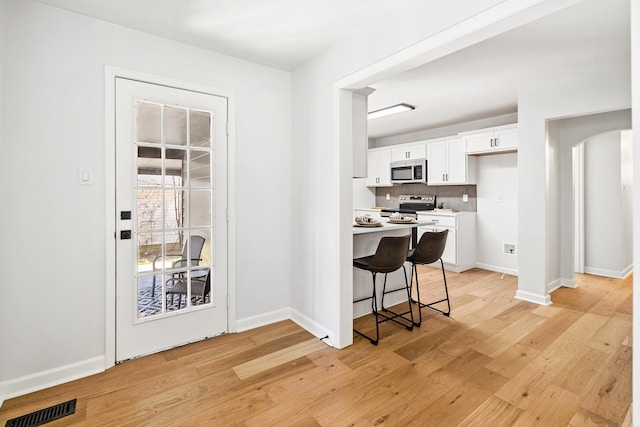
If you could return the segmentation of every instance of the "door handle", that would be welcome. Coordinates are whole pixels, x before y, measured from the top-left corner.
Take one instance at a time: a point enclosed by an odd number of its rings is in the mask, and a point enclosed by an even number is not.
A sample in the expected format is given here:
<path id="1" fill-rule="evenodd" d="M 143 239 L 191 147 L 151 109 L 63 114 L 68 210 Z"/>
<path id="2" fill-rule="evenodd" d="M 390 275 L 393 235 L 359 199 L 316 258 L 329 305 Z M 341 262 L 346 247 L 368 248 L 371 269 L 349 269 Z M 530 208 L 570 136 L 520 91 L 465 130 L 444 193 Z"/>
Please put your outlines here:
<path id="1" fill-rule="evenodd" d="M 131 239 L 131 230 L 121 230 L 120 232 L 120 236 L 121 240 L 127 240 Z"/>

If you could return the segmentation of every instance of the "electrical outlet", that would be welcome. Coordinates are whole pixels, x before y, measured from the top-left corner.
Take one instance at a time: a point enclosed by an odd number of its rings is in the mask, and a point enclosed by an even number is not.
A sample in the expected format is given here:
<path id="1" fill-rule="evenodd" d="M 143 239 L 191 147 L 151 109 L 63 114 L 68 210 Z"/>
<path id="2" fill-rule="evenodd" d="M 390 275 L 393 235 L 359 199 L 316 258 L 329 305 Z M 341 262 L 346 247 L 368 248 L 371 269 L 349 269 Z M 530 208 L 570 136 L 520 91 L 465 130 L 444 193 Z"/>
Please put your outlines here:
<path id="1" fill-rule="evenodd" d="M 508 243 L 504 243 L 504 252 L 505 254 L 516 255 L 516 245 L 514 244 Z"/>
<path id="2" fill-rule="evenodd" d="M 462 197 L 462 202 L 468 202 L 468 194 L 463 194 Z"/>

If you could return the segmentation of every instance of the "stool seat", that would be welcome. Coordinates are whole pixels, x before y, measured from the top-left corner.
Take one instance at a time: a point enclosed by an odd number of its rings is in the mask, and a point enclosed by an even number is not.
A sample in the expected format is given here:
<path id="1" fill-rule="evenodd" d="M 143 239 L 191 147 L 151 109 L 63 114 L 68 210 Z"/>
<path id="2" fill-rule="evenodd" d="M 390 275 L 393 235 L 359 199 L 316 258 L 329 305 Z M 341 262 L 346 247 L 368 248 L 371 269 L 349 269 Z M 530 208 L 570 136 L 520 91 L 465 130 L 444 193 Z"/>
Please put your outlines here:
<path id="1" fill-rule="evenodd" d="M 382 237 L 374 255 L 357 258 L 353 260 L 353 267 L 368 271 L 372 273 L 373 284 L 371 296 L 358 299 L 353 301 L 355 303 L 367 300 L 372 300 L 372 313 L 374 314 L 376 322 L 376 335 L 375 339 L 364 334 L 354 328 L 354 332 L 370 340 L 372 344 L 377 345 L 379 341 L 379 324 L 391 320 L 411 330 L 414 324 L 410 301 L 410 288 L 407 279 L 405 266 L 411 235 L 401 236 L 402 237 L 386 236 Z M 391 314 L 382 313 L 378 310 L 376 286 L 376 276 L 379 272 L 385 274 L 383 289 L 383 299 L 385 294 L 387 274 L 395 271 L 401 268 L 404 270 L 405 287 L 391 291 L 402 290 L 406 290 L 407 294 L 407 301 L 409 304 L 409 311 L 404 313 L 396 313 L 384 308 L 384 302 L 382 302 L 382 310 Z M 406 324 L 397 319 L 402 318 L 411 323 Z M 403 316 L 410 313 L 410 320 Z"/>
<path id="2" fill-rule="evenodd" d="M 413 277 L 415 271 L 416 294 L 418 299 L 412 301 L 418 303 L 419 318 L 418 327 L 422 321 L 422 308 L 428 308 L 443 314 L 449 316 L 451 310 L 445 272 L 443 262 L 441 258 L 445 248 L 448 234 L 448 229 L 438 232 L 427 232 L 423 233 L 416 247 L 408 252 L 407 261 L 412 263 L 411 272 L 411 284 L 413 287 Z M 420 298 L 417 265 L 427 265 L 438 261 L 439 259 L 443 276 L 445 293 L 445 298 L 428 303 L 422 303 Z M 433 307 L 438 304 L 446 301 L 447 305 L 446 311 Z"/>

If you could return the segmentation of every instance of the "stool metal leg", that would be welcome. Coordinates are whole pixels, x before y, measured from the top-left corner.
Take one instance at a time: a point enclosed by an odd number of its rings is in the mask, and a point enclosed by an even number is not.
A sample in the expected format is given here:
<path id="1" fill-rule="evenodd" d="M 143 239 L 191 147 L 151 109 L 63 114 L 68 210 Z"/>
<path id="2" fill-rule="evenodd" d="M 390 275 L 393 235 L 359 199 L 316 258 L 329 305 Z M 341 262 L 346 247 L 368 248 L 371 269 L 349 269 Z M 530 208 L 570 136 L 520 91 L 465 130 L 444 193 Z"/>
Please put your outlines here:
<path id="1" fill-rule="evenodd" d="M 386 273 L 385 275 L 385 279 L 383 287 L 382 300 L 381 307 L 383 311 L 391 313 L 391 316 L 388 316 L 382 313 L 379 315 L 385 318 L 381 322 L 381 323 L 389 320 L 407 328 L 408 330 L 412 330 L 413 326 L 416 324 L 414 320 L 413 313 L 411 306 L 410 288 L 407 280 L 406 269 L 404 265 L 402 265 L 403 270 L 405 282 L 405 286 L 401 288 L 395 289 L 388 291 L 386 289 Z M 407 301 L 409 306 L 407 311 L 400 313 L 395 312 L 389 309 L 384 306 L 384 297 L 387 293 L 391 293 L 404 290 L 407 294 Z M 401 318 L 406 321 L 411 323 L 408 325 L 397 320 L 397 318 Z M 409 313 L 410 318 L 403 317 Z"/>
<path id="2" fill-rule="evenodd" d="M 420 311 L 420 324 L 422 321 L 421 311 L 420 309 L 425 307 L 438 312 L 448 317 L 450 316 L 450 312 L 451 310 L 448 289 L 444 267 L 442 259 L 440 257 L 441 269 L 443 276 L 444 285 L 445 291 L 445 298 L 429 303 L 422 303 L 420 297 L 418 278 L 417 264 L 413 263 L 412 266 L 412 277 L 415 270 L 416 281 L 415 279 L 418 301 L 412 300 L 417 303 Z M 446 301 L 447 305 L 446 311 L 433 307 L 435 305 Z M 413 279 L 412 282 L 413 285 Z"/>
<path id="3" fill-rule="evenodd" d="M 354 301 L 354 303 L 363 301 L 371 299 L 372 303 L 372 313 L 374 314 L 376 327 L 376 338 L 374 339 L 363 333 L 353 328 L 353 331 L 367 339 L 374 345 L 377 345 L 379 341 L 379 314 L 377 308 L 376 285 L 376 273 L 371 271 L 373 284 L 372 291 L 372 297 L 365 297 Z M 386 280 L 386 274 L 385 277 Z"/>

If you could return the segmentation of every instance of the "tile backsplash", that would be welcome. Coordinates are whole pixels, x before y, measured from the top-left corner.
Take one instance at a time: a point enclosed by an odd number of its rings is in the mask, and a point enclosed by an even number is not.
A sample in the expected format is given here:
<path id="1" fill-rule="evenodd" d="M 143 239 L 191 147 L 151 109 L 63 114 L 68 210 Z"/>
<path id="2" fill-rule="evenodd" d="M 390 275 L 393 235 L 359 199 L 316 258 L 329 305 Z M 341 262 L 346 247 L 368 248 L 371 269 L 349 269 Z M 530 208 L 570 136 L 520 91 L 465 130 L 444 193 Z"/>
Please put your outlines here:
<path id="1" fill-rule="evenodd" d="M 376 188 L 376 206 L 382 206 L 396 209 L 399 205 L 399 196 L 403 194 L 419 195 L 436 194 L 436 204 L 444 203 L 444 208 L 460 211 L 477 211 L 476 185 L 431 186 L 424 184 L 403 184 L 390 187 Z M 464 193 L 468 195 L 468 202 L 462 202 Z M 389 194 L 389 200 L 385 199 L 387 194 Z"/>

